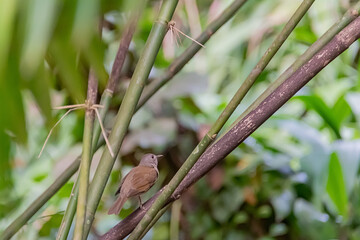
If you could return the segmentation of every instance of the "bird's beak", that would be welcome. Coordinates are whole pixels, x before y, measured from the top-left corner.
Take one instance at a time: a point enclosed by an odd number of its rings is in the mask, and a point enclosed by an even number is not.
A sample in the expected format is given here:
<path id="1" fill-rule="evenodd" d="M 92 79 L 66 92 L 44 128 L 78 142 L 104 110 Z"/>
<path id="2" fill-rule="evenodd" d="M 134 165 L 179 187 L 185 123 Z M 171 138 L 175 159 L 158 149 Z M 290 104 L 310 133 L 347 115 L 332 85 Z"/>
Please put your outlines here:
<path id="1" fill-rule="evenodd" d="M 163 155 L 156 155 L 157 158 L 165 157 Z"/>

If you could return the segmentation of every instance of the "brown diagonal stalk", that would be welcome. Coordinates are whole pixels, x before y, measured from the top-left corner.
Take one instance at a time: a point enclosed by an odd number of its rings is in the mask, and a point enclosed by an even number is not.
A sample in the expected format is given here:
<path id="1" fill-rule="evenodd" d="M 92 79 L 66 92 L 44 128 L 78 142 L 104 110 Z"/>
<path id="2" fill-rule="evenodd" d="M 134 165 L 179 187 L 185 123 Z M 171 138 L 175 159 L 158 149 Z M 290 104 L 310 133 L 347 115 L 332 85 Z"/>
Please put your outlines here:
<path id="1" fill-rule="evenodd" d="M 191 185 L 202 177 L 241 143 L 284 104 L 320 71 L 345 50 L 355 41 L 360 37 L 360 17 L 358 17 L 338 34 L 324 47 L 302 66 L 289 77 L 253 110 L 248 114 L 220 139 L 210 147 L 208 148 L 181 183 L 167 203 L 169 203 L 179 198 L 182 193 Z M 162 188 L 157 194 L 144 204 L 144 210 L 138 209 L 122 221 L 101 237 L 101 239 L 121 239 L 127 236 L 134 228 L 143 217 L 151 205 L 163 190 Z"/>

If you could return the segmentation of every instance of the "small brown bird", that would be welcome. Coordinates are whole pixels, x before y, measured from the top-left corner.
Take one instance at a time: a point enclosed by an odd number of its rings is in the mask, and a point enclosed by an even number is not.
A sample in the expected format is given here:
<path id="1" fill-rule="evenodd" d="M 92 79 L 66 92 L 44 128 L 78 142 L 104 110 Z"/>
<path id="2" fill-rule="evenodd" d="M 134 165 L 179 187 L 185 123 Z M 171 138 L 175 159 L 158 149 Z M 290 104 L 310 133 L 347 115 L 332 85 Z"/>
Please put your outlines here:
<path id="1" fill-rule="evenodd" d="M 134 167 L 123 179 L 115 195 L 119 194 L 117 199 L 109 210 L 107 214 L 119 214 L 124 204 L 128 198 L 137 196 L 140 204 L 140 208 L 143 208 L 140 196 L 141 194 L 146 192 L 153 186 L 157 179 L 159 173 L 157 168 L 158 162 L 158 158 L 163 156 L 162 155 L 146 154 L 142 158 L 138 166 Z"/>

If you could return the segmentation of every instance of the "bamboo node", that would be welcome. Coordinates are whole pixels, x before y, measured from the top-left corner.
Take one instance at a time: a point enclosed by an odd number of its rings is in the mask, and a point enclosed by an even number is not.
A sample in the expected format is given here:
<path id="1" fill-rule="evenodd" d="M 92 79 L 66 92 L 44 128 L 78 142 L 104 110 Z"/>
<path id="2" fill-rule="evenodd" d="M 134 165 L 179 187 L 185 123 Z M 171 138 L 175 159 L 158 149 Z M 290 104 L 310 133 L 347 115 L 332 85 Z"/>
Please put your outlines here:
<path id="1" fill-rule="evenodd" d="M 114 92 L 114 91 L 107 88 L 106 90 L 105 88 L 104 92 L 110 93 L 108 94 L 112 96 Z"/>
<path id="2" fill-rule="evenodd" d="M 211 141 L 215 139 L 217 135 L 216 133 L 210 136 L 208 132 L 206 135 Z"/>

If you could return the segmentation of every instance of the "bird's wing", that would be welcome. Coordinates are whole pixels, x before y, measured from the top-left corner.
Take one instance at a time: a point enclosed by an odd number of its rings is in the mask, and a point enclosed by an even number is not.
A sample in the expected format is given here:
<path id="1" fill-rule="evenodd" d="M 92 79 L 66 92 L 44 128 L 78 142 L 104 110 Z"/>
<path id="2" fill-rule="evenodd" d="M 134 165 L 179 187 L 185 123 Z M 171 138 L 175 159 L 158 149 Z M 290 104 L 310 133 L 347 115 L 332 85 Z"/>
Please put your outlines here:
<path id="1" fill-rule="evenodd" d="M 131 187 L 128 188 L 129 190 L 126 194 L 127 197 L 130 197 L 138 195 L 147 191 L 153 186 L 156 181 L 158 177 L 158 174 L 155 168 L 143 166 L 137 166 L 137 171 L 130 171 L 129 176 L 126 180 L 126 185 Z M 125 180 L 124 183 L 125 185 Z"/>
<path id="2" fill-rule="evenodd" d="M 118 189 L 115 193 L 115 196 L 119 194 L 121 190 L 121 188 L 125 180 L 129 174 L 129 173 L 126 175 L 125 176 L 122 180 Z"/>

